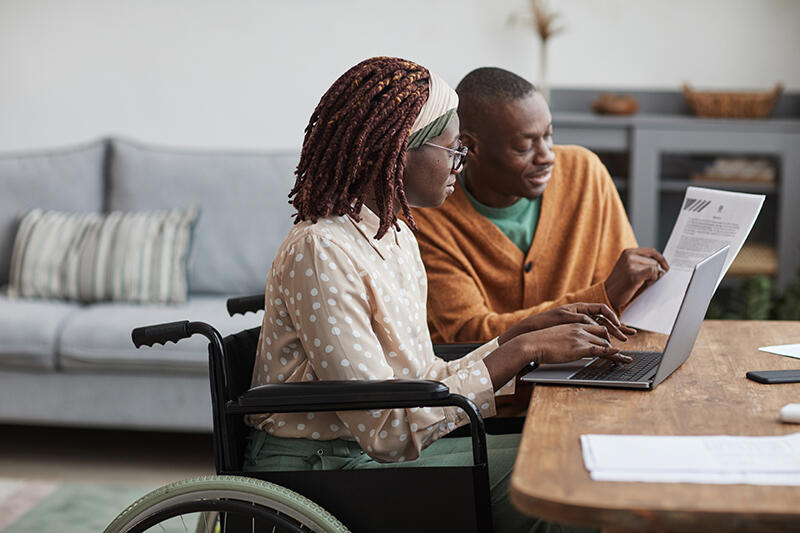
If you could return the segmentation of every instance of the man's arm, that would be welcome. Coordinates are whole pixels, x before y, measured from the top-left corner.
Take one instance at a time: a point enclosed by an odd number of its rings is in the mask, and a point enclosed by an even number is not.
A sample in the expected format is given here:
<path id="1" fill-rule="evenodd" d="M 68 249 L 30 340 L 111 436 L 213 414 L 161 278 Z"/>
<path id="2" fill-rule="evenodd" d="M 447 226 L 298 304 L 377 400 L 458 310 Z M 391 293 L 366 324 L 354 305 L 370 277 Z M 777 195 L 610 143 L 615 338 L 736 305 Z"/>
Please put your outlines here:
<path id="1" fill-rule="evenodd" d="M 593 203 L 597 210 L 597 218 L 602 228 L 601 237 L 602 245 L 597 247 L 591 285 L 563 294 L 559 298 L 540 302 L 535 305 L 506 313 L 498 313 L 490 309 L 487 296 L 473 267 L 448 235 L 448 231 L 418 233 L 418 242 L 424 258 L 429 281 L 428 316 L 434 341 L 455 342 L 484 341 L 498 335 L 524 318 L 565 304 L 579 302 L 603 303 L 614 308 L 606 289 L 606 281 L 624 249 L 638 246 L 619 196 L 608 172 L 598 159 L 587 170 L 594 175 L 590 178 L 601 185 L 594 187 L 596 197 Z"/>
<path id="2" fill-rule="evenodd" d="M 429 279 L 428 316 L 434 341 L 453 342 L 465 342 L 484 341 L 499 335 L 528 316 L 565 304 L 577 302 L 587 302 L 604 303 L 610 306 L 602 281 L 585 288 L 566 294 L 555 300 L 542 302 L 533 306 L 506 313 L 497 313 L 488 308 L 486 295 L 482 290 L 465 258 L 457 257 L 444 250 L 444 246 L 434 244 L 425 238 L 419 238 L 419 246 L 424 253 L 426 270 Z"/>
<path id="3" fill-rule="evenodd" d="M 600 196 L 597 200 L 601 210 L 602 216 L 601 222 L 602 226 L 601 238 L 602 244 L 598 249 L 595 272 L 593 276 L 593 283 L 605 281 L 609 276 L 624 250 L 631 248 L 637 248 L 638 244 L 619 194 L 607 169 L 598 158 L 595 167 L 596 177 L 600 182 Z"/>
<path id="4" fill-rule="evenodd" d="M 596 263 L 597 267 L 593 281 L 605 280 L 603 284 L 608 303 L 618 315 L 639 292 L 651 284 L 669 269 L 667 262 L 659 252 L 651 248 L 639 248 L 618 193 L 605 166 L 598 162 L 603 193 L 603 245 L 599 249 L 599 256 Z"/>

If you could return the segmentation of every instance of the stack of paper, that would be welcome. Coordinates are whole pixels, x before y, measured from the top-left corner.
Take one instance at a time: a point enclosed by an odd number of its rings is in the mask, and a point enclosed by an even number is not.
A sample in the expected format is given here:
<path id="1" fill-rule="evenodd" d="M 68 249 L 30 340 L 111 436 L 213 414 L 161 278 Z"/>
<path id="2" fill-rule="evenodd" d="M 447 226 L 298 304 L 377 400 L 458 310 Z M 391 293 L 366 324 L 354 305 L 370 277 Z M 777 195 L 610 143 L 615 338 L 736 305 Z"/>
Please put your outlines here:
<path id="1" fill-rule="evenodd" d="M 788 435 L 773 437 L 701 436 L 673 436 L 581 435 L 581 441 L 584 463 L 592 478 L 599 481 L 683 482 L 689 483 L 776 485 L 800 486 L 800 432 Z"/>
<path id="2" fill-rule="evenodd" d="M 695 264 L 727 245 L 730 246 L 717 286 L 734 260 L 752 228 L 764 202 L 765 196 L 694 187 L 688 187 L 676 222 L 663 253 L 670 267 L 669 271 L 640 294 L 624 310 L 621 317 L 622 322 L 634 327 L 669 335 L 675 321 Z"/>

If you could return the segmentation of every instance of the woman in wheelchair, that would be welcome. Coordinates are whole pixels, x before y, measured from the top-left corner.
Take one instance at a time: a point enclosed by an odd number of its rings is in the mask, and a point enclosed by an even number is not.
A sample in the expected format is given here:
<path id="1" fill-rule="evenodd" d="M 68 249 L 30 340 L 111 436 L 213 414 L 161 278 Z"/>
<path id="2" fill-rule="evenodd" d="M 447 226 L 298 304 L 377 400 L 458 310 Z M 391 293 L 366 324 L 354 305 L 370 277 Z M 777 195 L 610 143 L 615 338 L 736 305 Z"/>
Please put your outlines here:
<path id="1" fill-rule="evenodd" d="M 624 340 L 627 331 L 610 309 L 600 304 L 572 304 L 524 319 L 514 327 L 460 359 L 447 362 L 434 355 L 426 320 L 427 279 L 412 229 L 416 227 L 408 206 L 435 208 L 450 194 L 467 152 L 459 140 L 456 93 L 440 77 L 411 61 L 381 57 L 365 60 L 342 75 L 322 97 L 307 126 L 295 184 L 289 195 L 296 210 L 295 223 L 276 255 L 266 282 L 265 313 L 260 333 L 252 386 L 284 382 L 343 380 L 425 379 L 443 382 L 452 392 L 469 398 L 486 418 L 495 415 L 495 392 L 531 363 L 558 363 L 593 355 L 628 362 L 610 343 L 610 334 Z M 469 421 L 458 406 L 358 411 L 248 415 L 247 422 L 253 429 L 248 442 L 246 470 L 370 469 L 467 464 L 472 460 L 470 438 L 440 438 Z M 520 435 L 488 435 L 489 471 L 494 531 L 533 531 L 557 526 L 526 517 L 513 508 L 508 499 L 508 485 Z M 401 210 L 407 223 L 397 218 Z"/>

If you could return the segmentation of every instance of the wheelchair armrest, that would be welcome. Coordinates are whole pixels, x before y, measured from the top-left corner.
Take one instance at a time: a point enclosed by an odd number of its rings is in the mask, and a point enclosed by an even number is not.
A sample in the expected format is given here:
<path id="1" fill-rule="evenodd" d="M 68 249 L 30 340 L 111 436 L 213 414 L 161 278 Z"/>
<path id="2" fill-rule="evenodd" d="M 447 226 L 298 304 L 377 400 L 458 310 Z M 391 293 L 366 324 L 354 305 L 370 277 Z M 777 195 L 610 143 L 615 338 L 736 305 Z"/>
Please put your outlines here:
<path id="1" fill-rule="evenodd" d="M 270 411 L 281 411 L 290 407 L 292 411 L 301 410 L 341 410 L 374 409 L 376 404 L 405 404 L 410 402 L 415 404 L 426 405 L 431 401 L 443 400 L 450 396 L 449 389 L 439 382 L 423 380 L 386 380 L 382 381 L 324 381 L 272 384 L 255 387 L 242 394 L 233 404 L 239 407 L 254 408 Z M 259 411 L 247 409 L 250 413 Z"/>
<path id="2" fill-rule="evenodd" d="M 445 343 L 441 344 L 433 344 L 433 351 L 436 356 L 446 361 L 456 360 L 464 356 L 474 350 L 483 345 L 485 343 Z"/>
<path id="3" fill-rule="evenodd" d="M 465 397 L 451 393 L 443 383 L 426 380 L 384 380 L 380 381 L 321 381 L 273 384 L 258 386 L 247 391 L 235 400 L 228 402 L 225 409 L 227 414 L 236 415 L 261 413 L 364 410 L 414 407 L 457 406 L 464 410 L 470 420 L 470 430 L 472 442 L 474 464 L 487 464 L 486 436 L 483 418 L 475 405 Z"/>

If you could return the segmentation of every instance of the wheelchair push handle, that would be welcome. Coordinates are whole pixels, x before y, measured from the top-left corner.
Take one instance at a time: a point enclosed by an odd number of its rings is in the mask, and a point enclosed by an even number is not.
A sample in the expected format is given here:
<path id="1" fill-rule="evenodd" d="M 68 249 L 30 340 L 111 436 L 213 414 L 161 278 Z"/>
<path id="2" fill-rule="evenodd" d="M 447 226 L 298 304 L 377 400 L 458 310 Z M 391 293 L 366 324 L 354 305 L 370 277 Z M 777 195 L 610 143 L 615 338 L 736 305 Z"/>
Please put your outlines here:
<path id="1" fill-rule="evenodd" d="M 255 313 L 264 309 L 265 303 L 265 293 L 259 293 L 247 296 L 231 298 L 227 300 L 226 305 L 230 316 L 234 316 L 241 313 L 243 315 L 249 312 Z"/>
<path id="2" fill-rule="evenodd" d="M 189 321 L 176 321 L 178 322 L 165 323 L 139 327 L 132 330 L 131 337 L 134 344 L 139 349 L 142 345 L 151 346 L 157 343 L 166 345 L 166 342 L 170 341 L 176 343 L 181 340 L 192 336 L 196 334 L 200 334 L 206 337 L 213 346 L 217 353 L 222 354 L 224 349 L 221 334 L 209 324 L 203 322 Z"/>
<path id="3" fill-rule="evenodd" d="M 186 320 L 139 327 L 132 330 L 131 337 L 135 346 L 139 348 L 144 345 L 151 346 L 156 343 L 165 345 L 169 341 L 176 343 L 182 339 L 189 338 L 192 334 L 189 327 L 190 322 Z"/>

